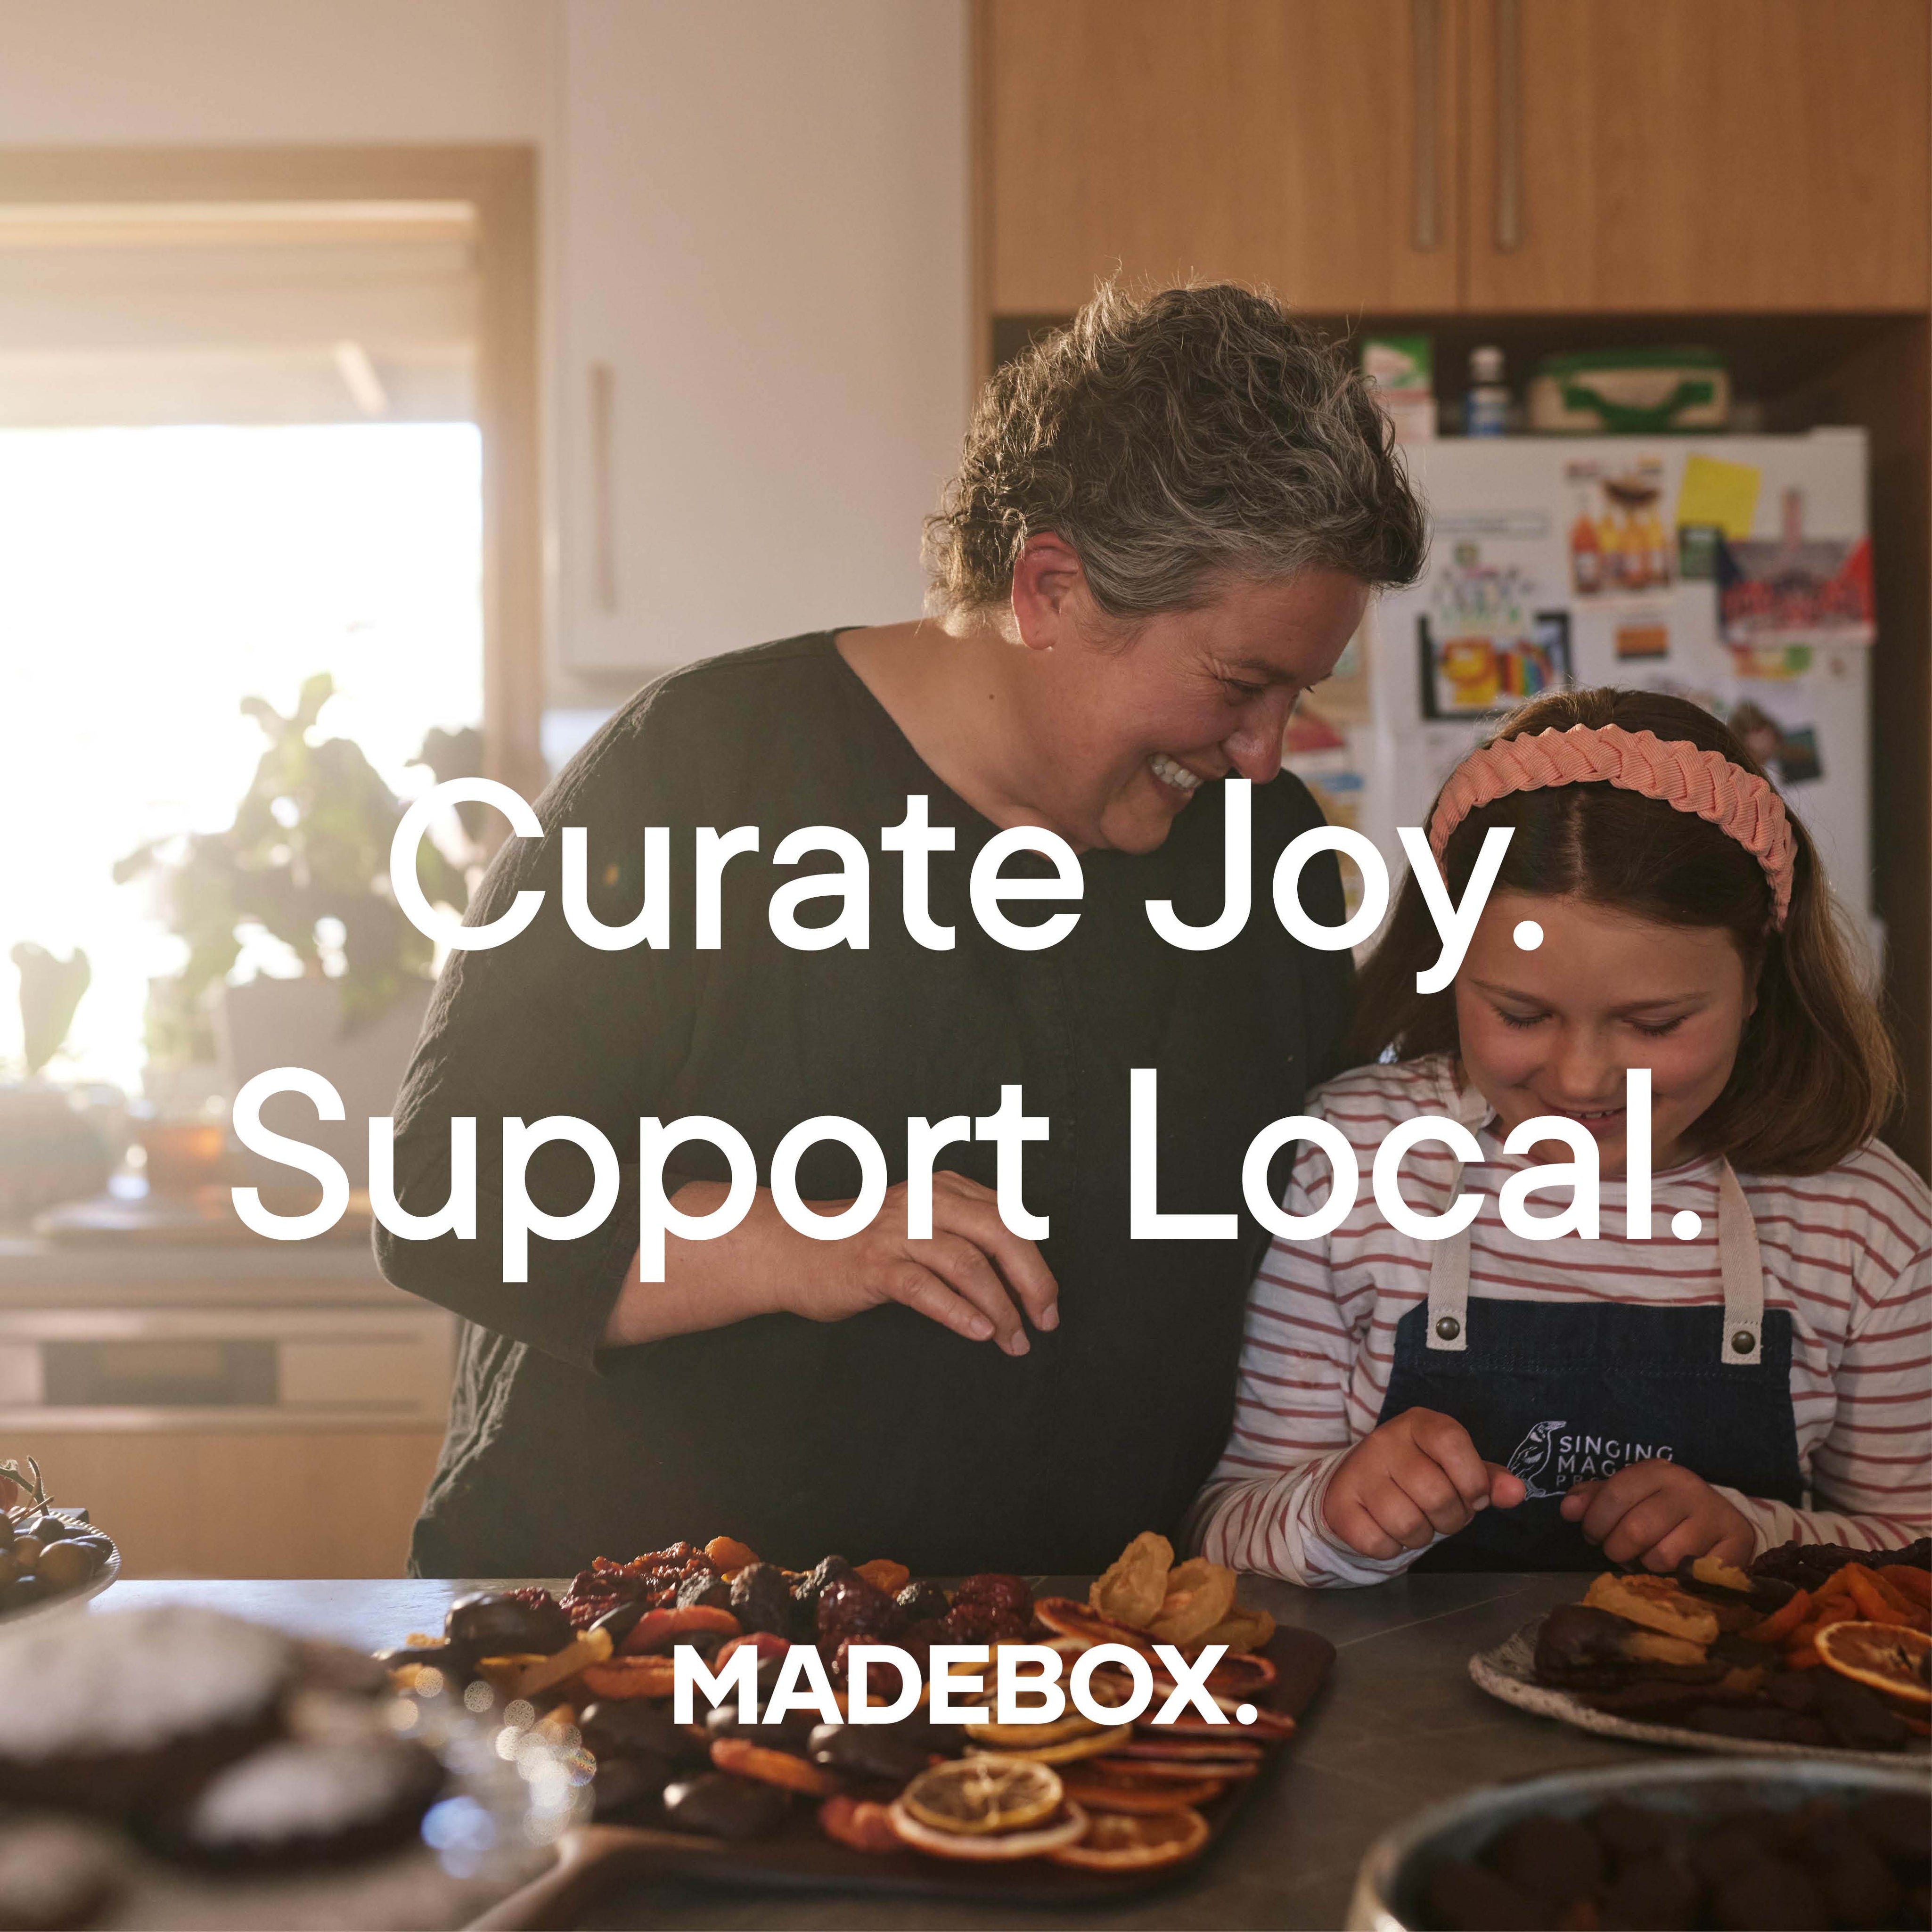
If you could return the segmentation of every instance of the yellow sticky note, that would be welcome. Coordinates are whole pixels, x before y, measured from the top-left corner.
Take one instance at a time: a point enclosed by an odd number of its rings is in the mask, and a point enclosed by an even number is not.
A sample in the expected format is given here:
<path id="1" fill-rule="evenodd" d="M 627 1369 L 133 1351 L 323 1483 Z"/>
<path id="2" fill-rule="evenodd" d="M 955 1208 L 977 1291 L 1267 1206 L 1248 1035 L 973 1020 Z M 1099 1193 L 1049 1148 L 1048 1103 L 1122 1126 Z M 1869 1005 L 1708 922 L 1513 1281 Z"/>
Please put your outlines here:
<path id="1" fill-rule="evenodd" d="M 1750 537 L 1761 484 L 1761 472 L 1756 466 L 1692 453 L 1687 460 L 1676 514 L 1677 525 L 1718 526 L 1728 539 L 1742 540 Z"/>

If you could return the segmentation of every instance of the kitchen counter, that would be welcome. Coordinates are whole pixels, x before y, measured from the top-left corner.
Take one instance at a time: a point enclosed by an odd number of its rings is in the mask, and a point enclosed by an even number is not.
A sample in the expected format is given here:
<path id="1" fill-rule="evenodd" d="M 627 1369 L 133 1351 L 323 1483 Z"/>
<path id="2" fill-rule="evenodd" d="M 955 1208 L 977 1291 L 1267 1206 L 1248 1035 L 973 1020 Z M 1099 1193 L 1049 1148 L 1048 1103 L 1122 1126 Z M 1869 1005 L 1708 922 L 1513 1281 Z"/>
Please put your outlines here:
<path id="1" fill-rule="evenodd" d="M 95 1243 L 52 1240 L 22 1234 L 0 1234 L 0 1307 L 104 1306 L 125 1308 L 193 1302 L 199 1306 L 347 1304 L 418 1310 L 424 1304 L 382 1279 L 368 1240 L 278 1242 L 260 1239 L 199 1241 L 127 1239 Z"/>
<path id="2" fill-rule="evenodd" d="M 1354 1592 L 1320 1593 L 1244 1578 L 1241 1598 L 1330 1638 L 1340 1653 L 1330 1681 L 1233 1828 L 1196 1874 L 1127 1905 L 1056 1915 L 917 1898 L 731 1890 L 676 1882 L 617 1891 L 584 1922 L 599 1928 L 653 1924 L 725 1928 L 1014 1927 L 1334 1928 L 1340 1926 L 1361 1855 L 1383 1829 L 1424 1805 L 1474 1786 L 1563 1768 L 1627 1762 L 1651 1754 L 1523 1714 L 1486 1696 L 1467 1678 L 1466 1660 L 1556 1603 L 1575 1598 L 1583 1580 L 1576 1576 L 1426 1576 Z M 122 1582 L 96 1600 L 100 1610 L 188 1600 L 371 1650 L 400 1642 L 408 1631 L 439 1630 L 448 1601 L 482 1582 L 372 1580 L 310 1582 Z"/>

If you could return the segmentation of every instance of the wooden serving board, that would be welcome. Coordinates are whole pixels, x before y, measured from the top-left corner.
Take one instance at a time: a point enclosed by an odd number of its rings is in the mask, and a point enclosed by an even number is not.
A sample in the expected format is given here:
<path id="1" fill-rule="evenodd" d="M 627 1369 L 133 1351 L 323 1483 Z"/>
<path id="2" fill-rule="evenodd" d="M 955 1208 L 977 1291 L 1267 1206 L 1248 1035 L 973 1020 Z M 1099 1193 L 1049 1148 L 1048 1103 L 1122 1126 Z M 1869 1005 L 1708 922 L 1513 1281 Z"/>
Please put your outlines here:
<path id="1" fill-rule="evenodd" d="M 568 1835 L 553 1868 L 473 1922 L 472 1931 L 504 1928 L 507 1932 L 547 1932 L 574 1925 L 587 1907 L 618 1886 L 660 1878 L 709 1880 L 740 1888 L 862 1892 L 940 1897 L 1018 1906 L 1049 1906 L 1122 1897 L 1172 1882 L 1198 1868 L 1258 1783 L 1273 1774 L 1280 1752 L 1293 1743 L 1292 1737 L 1269 1751 L 1256 1778 L 1235 1781 L 1204 1811 L 1210 1830 L 1208 1844 L 1196 1859 L 1141 1874 L 1104 1875 L 1036 1858 L 1004 1865 L 975 1865 L 916 1854 L 863 1854 L 825 1837 L 817 1828 L 814 1804 L 801 1801 L 783 1831 L 768 1839 L 732 1843 L 666 1830 L 614 1825 L 590 1825 Z M 1280 1627 L 1264 1650 L 1278 1671 L 1266 1701 L 1270 1708 L 1299 1720 L 1313 1701 L 1336 1656 L 1327 1639 L 1298 1628 Z"/>

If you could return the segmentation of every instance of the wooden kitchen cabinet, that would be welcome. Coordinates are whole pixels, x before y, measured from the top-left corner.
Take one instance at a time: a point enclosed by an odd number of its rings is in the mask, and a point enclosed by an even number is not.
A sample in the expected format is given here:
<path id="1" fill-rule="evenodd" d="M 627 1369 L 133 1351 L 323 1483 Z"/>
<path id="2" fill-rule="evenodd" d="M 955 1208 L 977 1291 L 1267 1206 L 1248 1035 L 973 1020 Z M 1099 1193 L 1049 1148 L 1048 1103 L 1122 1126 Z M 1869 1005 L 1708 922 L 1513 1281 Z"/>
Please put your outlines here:
<path id="1" fill-rule="evenodd" d="M 441 1430 L 316 1432 L 190 1431 L 140 1436 L 118 1431 L 31 1430 L 9 1435 L 7 1453 L 38 1458 L 56 1502 L 80 1504 L 119 1546 L 127 1578 L 400 1576 L 407 1562 L 410 1533 L 441 1447 Z"/>
<path id="2" fill-rule="evenodd" d="M 1932 110 L 1928 0 L 976 0 L 981 318 L 1067 315 L 1112 271 L 1165 282 L 1192 274 L 1266 282 L 1300 310 L 1329 314 L 1924 311 L 1932 290 Z"/>
<path id="3" fill-rule="evenodd" d="M 1442 309 L 1457 299 L 1458 117 L 1453 110 L 1459 0 L 980 0 L 976 26 L 983 296 L 992 314 L 1056 315 L 1078 308 L 1107 274 L 1169 280 L 1193 274 L 1266 283 L 1302 309 Z"/>
<path id="4" fill-rule="evenodd" d="M 1924 310 L 1928 297 L 1928 8 L 1922 0 L 1468 0 L 1465 307 L 1479 311 L 1854 311 Z"/>

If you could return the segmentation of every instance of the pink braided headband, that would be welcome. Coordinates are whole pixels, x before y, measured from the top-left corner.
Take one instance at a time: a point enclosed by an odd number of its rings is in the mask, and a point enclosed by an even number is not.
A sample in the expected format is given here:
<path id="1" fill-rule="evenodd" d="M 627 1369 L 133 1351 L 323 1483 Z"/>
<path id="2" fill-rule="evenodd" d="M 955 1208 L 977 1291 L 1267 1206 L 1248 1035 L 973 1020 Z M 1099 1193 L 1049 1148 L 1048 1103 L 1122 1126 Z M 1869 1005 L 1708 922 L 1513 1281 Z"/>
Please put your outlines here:
<path id="1" fill-rule="evenodd" d="M 1652 798 L 1715 824 L 1757 859 L 1773 890 L 1776 927 L 1786 923 L 1792 885 L 1795 842 L 1782 802 L 1769 784 L 1723 757 L 1685 742 L 1660 740 L 1652 732 L 1579 726 L 1497 741 L 1469 755 L 1452 775 L 1438 802 L 1430 828 L 1430 845 L 1439 865 L 1451 833 L 1469 813 L 1505 795 L 1582 782 L 1603 782 Z"/>

